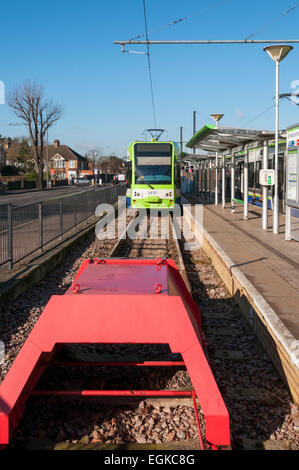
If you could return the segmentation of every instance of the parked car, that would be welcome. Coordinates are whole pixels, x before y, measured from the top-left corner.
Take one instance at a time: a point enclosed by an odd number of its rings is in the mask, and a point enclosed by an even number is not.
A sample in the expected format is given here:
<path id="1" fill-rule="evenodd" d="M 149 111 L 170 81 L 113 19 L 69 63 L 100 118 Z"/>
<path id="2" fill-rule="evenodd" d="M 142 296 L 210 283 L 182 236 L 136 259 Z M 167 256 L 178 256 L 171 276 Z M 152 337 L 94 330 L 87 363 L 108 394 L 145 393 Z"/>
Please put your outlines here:
<path id="1" fill-rule="evenodd" d="M 74 179 L 74 183 L 80 185 L 90 185 L 91 183 L 91 179 L 90 179 L 86 177 L 82 177 Z"/>

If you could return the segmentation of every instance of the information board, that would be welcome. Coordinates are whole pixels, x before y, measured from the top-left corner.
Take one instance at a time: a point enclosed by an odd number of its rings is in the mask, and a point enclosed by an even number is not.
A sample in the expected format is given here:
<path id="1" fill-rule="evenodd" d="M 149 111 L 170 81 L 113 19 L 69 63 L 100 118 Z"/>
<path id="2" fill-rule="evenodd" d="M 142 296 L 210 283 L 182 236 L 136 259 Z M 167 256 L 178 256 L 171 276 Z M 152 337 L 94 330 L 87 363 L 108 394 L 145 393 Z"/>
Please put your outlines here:
<path id="1" fill-rule="evenodd" d="M 287 153 L 286 176 L 286 200 L 288 205 L 295 207 L 299 207 L 299 173 L 298 175 L 299 167 L 299 126 L 296 126 L 287 130 Z"/>
<path id="2" fill-rule="evenodd" d="M 263 186 L 273 186 L 275 183 L 275 170 L 271 169 L 266 169 L 268 170 L 261 169 L 259 173 L 259 183 Z"/>

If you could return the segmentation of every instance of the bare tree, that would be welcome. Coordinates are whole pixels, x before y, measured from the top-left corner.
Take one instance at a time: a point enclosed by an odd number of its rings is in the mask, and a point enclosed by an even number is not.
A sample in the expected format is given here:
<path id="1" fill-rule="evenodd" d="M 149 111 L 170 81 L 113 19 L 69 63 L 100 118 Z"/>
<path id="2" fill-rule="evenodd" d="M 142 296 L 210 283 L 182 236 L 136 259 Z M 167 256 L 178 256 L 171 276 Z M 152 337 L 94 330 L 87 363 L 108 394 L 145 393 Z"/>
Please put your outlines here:
<path id="1" fill-rule="evenodd" d="M 43 94 L 43 87 L 35 82 L 32 83 L 28 81 L 18 88 L 16 88 L 9 94 L 8 101 L 9 106 L 13 109 L 17 117 L 23 120 L 28 129 L 31 146 L 38 173 L 37 180 L 37 188 L 42 189 L 45 147 L 44 143 L 46 134 L 48 130 L 55 122 L 61 118 L 63 110 L 61 105 L 45 100 Z"/>

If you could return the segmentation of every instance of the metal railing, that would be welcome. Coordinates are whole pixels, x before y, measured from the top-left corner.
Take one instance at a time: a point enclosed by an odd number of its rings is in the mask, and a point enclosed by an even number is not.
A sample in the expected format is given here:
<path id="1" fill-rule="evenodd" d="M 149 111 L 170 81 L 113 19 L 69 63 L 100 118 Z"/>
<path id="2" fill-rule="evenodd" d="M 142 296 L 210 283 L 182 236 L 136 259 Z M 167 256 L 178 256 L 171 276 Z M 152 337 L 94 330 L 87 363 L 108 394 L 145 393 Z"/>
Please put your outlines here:
<path id="1" fill-rule="evenodd" d="M 126 192 L 126 183 L 121 183 L 114 186 L 103 188 L 93 188 L 73 194 L 47 200 L 16 206 L 10 204 L 0 205 L 0 266 L 8 262 L 10 269 L 16 262 L 20 261 L 38 250 L 42 251 L 45 246 L 56 239 L 62 240 L 64 234 L 72 229 L 76 230 L 78 225 L 84 221 L 88 222 L 88 218 L 94 215 L 97 205 L 103 203 L 112 204 L 116 202 L 119 196 L 125 196 Z"/>

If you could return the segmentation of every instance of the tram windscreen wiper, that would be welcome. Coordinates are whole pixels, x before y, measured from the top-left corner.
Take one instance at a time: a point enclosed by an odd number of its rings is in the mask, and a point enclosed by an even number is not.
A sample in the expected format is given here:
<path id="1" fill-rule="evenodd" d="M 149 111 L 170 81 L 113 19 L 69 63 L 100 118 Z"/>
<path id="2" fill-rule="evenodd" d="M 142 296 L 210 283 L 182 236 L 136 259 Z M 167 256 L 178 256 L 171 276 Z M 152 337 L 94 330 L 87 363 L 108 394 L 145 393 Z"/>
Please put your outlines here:
<path id="1" fill-rule="evenodd" d="M 150 188 L 154 190 L 155 188 L 151 185 L 148 183 L 146 183 Z"/>

